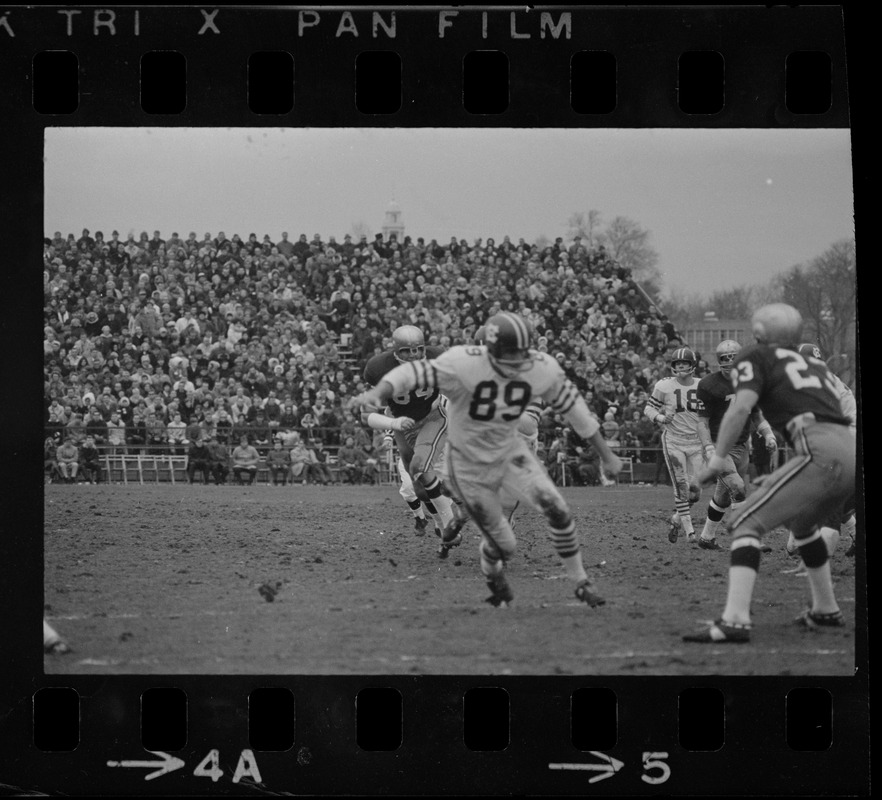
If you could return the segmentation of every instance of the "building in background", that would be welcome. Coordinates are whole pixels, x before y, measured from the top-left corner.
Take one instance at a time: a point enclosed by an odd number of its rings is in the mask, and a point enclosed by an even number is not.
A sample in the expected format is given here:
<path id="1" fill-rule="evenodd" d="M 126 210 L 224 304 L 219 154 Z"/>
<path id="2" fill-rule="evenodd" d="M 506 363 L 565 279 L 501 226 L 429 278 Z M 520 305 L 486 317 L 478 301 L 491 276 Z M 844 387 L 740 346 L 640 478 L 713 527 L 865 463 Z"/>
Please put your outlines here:
<path id="1" fill-rule="evenodd" d="M 402 218 L 402 211 L 397 203 L 393 198 L 386 210 L 382 231 L 384 241 L 388 241 L 394 237 L 398 242 L 402 242 L 404 238 L 404 224 Z"/>
<path id="2" fill-rule="evenodd" d="M 685 344 L 695 350 L 711 365 L 715 364 L 714 355 L 716 346 L 724 339 L 732 339 L 745 346 L 754 342 L 749 319 L 718 319 L 714 311 L 707 311 L 702 322 L 689 324 L 679 330 Z"/>

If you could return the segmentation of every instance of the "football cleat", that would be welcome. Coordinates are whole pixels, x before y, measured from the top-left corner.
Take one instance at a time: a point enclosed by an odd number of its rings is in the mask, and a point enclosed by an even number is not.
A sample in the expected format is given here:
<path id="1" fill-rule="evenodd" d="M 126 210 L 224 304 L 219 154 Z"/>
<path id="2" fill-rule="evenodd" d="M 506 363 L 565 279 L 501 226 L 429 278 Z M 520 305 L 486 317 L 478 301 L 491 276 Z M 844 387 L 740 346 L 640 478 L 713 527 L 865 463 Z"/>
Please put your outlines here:
<path id="1" fill-rule="evenodd" d="M 462 540 L 461 535 L 458 535 L 453 541 L 446 543 L 442 542 L 439 546 L 438 553 L 439 558 L 446 559 L 449 555 L 451 549 L 461 544 Z"/>
<path id="2" fill-rule="evenodd" d="M 698 546 L 700 549 L 713 550 L 722 550 L 723 548 L 717 543 L 715 539 L 706 539 L 700 536 L 697 541 Z"/>
<path id="3" fill-rule="evenodd" d="M 718 643 L 748 643 L 750 639 L 751 624 L 743 624 L 727 623 L 720 618 L 704 629 L 694 634 L 686 634 L 682 638 L 685 642 L 717 644 Z"/>
<path id="4" fill-rule="evenodd" d="M 532 330 L 528 322 L 517 314 L 506 312 L 500 312 L 490 317 L 485 324 L 483 333 L 491 365 L 502 377 L 511 378 L 532 368 L 534 357 L 530 350 Z"/>
<path id="5" fill-rule="evenodd" d="M 716 348 L 715 352 L 720 371 L 724 375 L 728 377 L 730 374 L 736 357 L 741 349 L 741 345 L 736 341 L 731 339 L 727 339 L 720 342 Z"/>
<path id="6" fill-rule="evenodd" d="M 414 529 L 415 535 L 419 536 L 423 536 L 425 532 L 428 525 L 428 520 L 424 517 L 414 517 Z"/>
<path id="7" fill-rule="evenodd" d="M 822 627 L 845 627 L 846 623 L 841 611 L 826 613 L 813 612 L 811 609 L 807 609 L 793 620 L 797 625 L 811 629 L 816 629 Z"/>
<path id="8" fill-rule="evenodd" d="M 675 543 L 678 541 L 679 533 L 679 524 L 672 521 L 669 524 L 668 537 L 669 543 Z"/>
<path id="9" fill-rule="evenodd" d="M 794 307 L 784 303 L 772 303 L 762 307 L 753 314 L 751 321 L 752 331 L 758 343 L 768 345 L 776 345 L 793 347 L 797 346 L 801 337 L 803 322 L 801 315 Z"/>
<path id="10" fill-rule="evenodd" d="M 684 347 L 675 349 L 671 356 L 671 370 L 674 376 L 679 377 L 688 377 L 694 374 L 697 364 L 697 359 L 694 352 L 690 348 Z"/>
<path id="11" fill-rule="evenodd" d="M 392 347 L 394 356 L 399 362 L 403 363 L 422 360 L 425 356 L 425 336 L 421 329 L 412 325 L 404 325 L 396 328 L 392 334 Z"/>
<path id="12" fill-rule="evenodd" d="M 491 592 L 491 596 L 485 599 L 486 602 L 495 607 L 500 608 L 507 608 L 513 599 L 513 593 L 503 573 L 495 576 L 488 578 L 487 585 Z"/>
<path id="13" fill-rule="evenodd" d="M 695 543 L 696 541 L 696 535 L 693 531 L 692 533 L 687 533 L 687 542 L 690 543 Z"/>
<path id="14" fill-rule="evenodd" d="M 605 605 L 606 600 L 596 593 L 593 585 L 589 579 L 584 579 L 575 587 L 575 595 L 578 601 L 586 603 L 590 607 L 595 607 Z"/>

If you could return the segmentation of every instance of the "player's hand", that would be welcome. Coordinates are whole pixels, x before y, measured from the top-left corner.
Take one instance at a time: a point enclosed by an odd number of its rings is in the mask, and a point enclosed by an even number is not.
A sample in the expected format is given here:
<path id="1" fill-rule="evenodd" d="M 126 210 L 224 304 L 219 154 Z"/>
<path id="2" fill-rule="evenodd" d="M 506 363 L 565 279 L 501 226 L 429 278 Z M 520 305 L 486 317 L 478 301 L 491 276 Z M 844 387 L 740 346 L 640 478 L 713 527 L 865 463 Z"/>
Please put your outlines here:
<path id="1" fill-rule="evenodd" d="M 377 407 L 380 403 L 380 399 L 375 389 L 370 389 L 356 396 L 350 400 L 348 406 L 349 410 L 358 412 L 371 407 Z"/>
<path id="2" fill-rule="evenodd" d="M 696 476 L 697 482 L 703 487 L 715 482 L 718 477 L 725 469 L 727 465 L 725 458 L 716 453 L 708 459 L 706 466 L 699 470 Z"/>
<path id="3" fill-rule="evenodd" d="M 655 416 L 654 422 L 660 426 L 666 425 L 668 421 L 668 416 L 661 412 Z"/>
<path id="4" fill-rule="evenodd" d="M 765 437 L 765 444 L 767 451 L 771 453 L 775 451 L 778 447 L 776 437 L 772 434 L 770 434 Z"/>
<path id="5" fill-rule="evenodd" d="M 394 429 L 400 431 L 407 431 L 412 429 L 416 423 L 412 418 L 404 416 L 395 418 L 394 423 Z"/>

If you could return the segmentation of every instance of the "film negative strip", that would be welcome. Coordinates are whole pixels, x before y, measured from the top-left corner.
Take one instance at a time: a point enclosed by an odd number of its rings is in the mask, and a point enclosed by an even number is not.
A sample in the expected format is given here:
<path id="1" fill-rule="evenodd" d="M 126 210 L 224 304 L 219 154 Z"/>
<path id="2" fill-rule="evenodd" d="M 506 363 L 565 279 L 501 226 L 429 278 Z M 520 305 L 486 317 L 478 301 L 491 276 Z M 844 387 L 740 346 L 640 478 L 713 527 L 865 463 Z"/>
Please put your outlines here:
<path id="1" fill-rule="evenodd" d="M 376 486 L 276 485 L 268 466 L 261 485 L 200 485 L 169 439 L 161 461 L 125 450 L 97 485 L 51 481 L 44 456 L 53 358 L 87 358 L 104 332 L 88 317 L 88 304 L 107 291 L 111 306 L 158 292 L 153 257 L 190 233 L 212 247 L 186 249 L 182 297 L 203 286 L 205 302 L 230 312 L 230 374 L 236 374 L 235 301 L 271 315 L 303 289 L 321 297 L 331 274 L 296 270 L 287 252 L 347 254 L 409 234 L 436 240 L 439 260 L 495 236 L 569 248 L 573 231 L 591 237 L 591 217 L 566 219 L 597 204 L 627 222 L 651 205 L 677 207 L 698 185 L 720 183 L 710 207 L 683 226 L 699 251 L 739 249 L 764 226 L 787 227 L 804 210 L 758 194 L 728 195 L 727 161 L 761 192 L 782 182 L 765 168 L 796 155 L 806 174 L 820 169 L 831 215 L 843 212 L 835 187 L 852 182 L 854 60 L 845 45 L 861 26 L 842 6 L 748 7 L 680 6 L 309 6 L 6 6 L 0 10 L 0 102 L 4 143 L 5 268 L 3 286 L 5 423 L 0 664 L 0 791 L 5 794 L 602 795 L 861 795 L 869 793 L 868 623 L 861 431 L 859 427 L 856 555 L 832 561 L 833 583 L 848 626 L 832 630 L 786 625 L 809 593 L 807 579 L 781 575 L 785 536 L 778 535 L 757 579 L 749 643 L 684 643 L 683 634 L 726 602 L 729 556 L 667 541 L 672 487 L 639 480 L 640 459 L 629 460 L 630 483 L 560 490 L 575 518 L 585 566 L 607 601 L 591 609 L 575 595 L 540 516 L 518 511 L 510 609 L 487 606 L 475 522 L 454 551 L 415 533 L 394 472 Z M 119 323 L 150 367 L 197 355 L 169 348 L 158 329 L 179 320 L 161 314 L 176 288 L 159 280 L 156 324 L 133 313 Z M 410 283 L 373 293 L 401 321 L 426 322 L 417 262 Z M 213 263 L 222 229 L 276 270 L 273 276 Z M 469 267 L 469 287 L 453 302 L 494 298 L 505 256 Z M 94 249 L 96 227 L 106 241 L 135 237 L 128 273 L 105 253 L 86 264 L 76 255 L 80 238 Z M 751 206 L 748 226 L 721 240 L 704 236 L 716 203 L 724 215 Z M 782 270 L 807 258 L 795 225 L 768 264 Z M 731 286 L 731 275 L 686 273 L 706 293 Z M 46 314 L 59 316 L 70 346 L 53 355 Z M 51 299 L 64 268 L 75 291 L 62 305 Z M 471 418 L 488 417 L 495 397 L 477 394 Z M 73 237 L 74 261 L 48 260 Z M 561 229 L 540 236 L 549 205 Z M 63 403 L 73 369 L 59 369 Z M 378 259 L 406 271 L 394 249 Z M 505 403 L 526 406 L 530 394 L 510 395 Z M 71 314 L 89 329 L 71 337 Z M 428 229 L 404 229 L 410 214 Z M 93 344 L 71 355 L 77 337 Z"/>

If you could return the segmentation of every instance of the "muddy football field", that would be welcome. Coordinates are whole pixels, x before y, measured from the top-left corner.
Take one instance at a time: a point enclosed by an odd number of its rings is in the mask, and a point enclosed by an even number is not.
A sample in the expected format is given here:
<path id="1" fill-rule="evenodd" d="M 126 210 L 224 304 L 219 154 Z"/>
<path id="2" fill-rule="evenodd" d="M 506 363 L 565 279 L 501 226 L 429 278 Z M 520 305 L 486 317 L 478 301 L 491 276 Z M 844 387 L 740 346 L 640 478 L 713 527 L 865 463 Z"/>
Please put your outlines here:
<path id="1" fill-rule="evenodd" d="M 792 575 L 783 530 L 770 533 L 754 597 L 752 642 L 743 646 L 686 644 L 681 636 L 719 615 L 725 600 L 729 537 L 722 536 L 723 551 L 704 551 L 684 541 L 668 543 L 665 520 L 672 506 L 671 487 L 633 486 L 564 489 L 582 537 L 584 562 L 607 604 L 594 610 L 578 603 L 547 536 L 543 519 L 534 512 L 521 510 L 515 519 L 519 550 L 507 569 L 516 600 L 508 609 L 494 609 L 483 601 L 488 592 L 478 567 L 478 533 L 469 524 L 462 545 L 440 560 L 434 534 L 415 535 L 412 516 L 393 486 L 138 486 L 48 484 L 44 490 L 45 615 L 71 644 L 71 654 L 45 656 L 45 672 L 70 674 L 329 675 L 853 675 L 855 657 L 855 564 L 840 551 L 832 566 L 837 595 L 849 625 L 843 629 L 807 632 L 791 623 L 809 600 L 806 579 Z M 710 491 L 706 489 L 695 515 L 699 531 Z"/>

